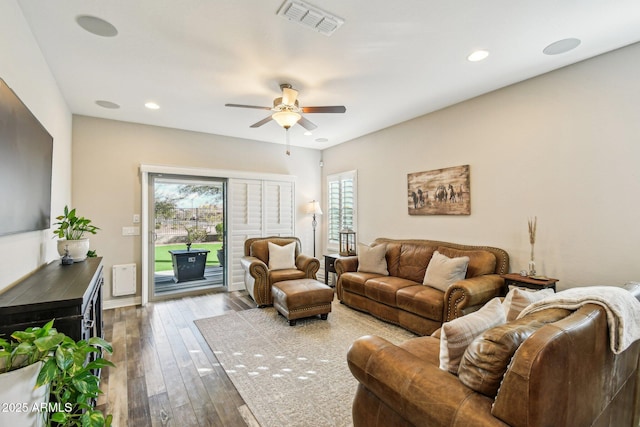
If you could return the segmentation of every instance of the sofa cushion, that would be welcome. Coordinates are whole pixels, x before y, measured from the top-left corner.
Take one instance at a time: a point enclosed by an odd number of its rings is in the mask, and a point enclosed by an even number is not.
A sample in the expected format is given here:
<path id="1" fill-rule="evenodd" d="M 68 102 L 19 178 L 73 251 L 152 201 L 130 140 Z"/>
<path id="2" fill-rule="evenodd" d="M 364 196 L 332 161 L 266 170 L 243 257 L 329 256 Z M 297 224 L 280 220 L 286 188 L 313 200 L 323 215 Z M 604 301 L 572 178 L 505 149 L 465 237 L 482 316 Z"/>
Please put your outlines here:
<path id="1" fill-rule="evenodd" d="M 380 275 L 372 273 L 354 272 L 345 272 L 340 277 L 340 281 L 342 289 L 349 291 L 349 292 L 364 296 L 365 292 L 364 285 L 366 281 L 373 278 L 380 277 Z"/>
<path id="2" fill-rule="evenodd" d="M 383 244 L 371 247 L 363 244 L 358 244 L 358 272 L 362 272 L 373 273 L 381 275 L 388 275 L 387 264 L 385 254 L 386 256 L 386 245 Z"/>
<path id="3" fill-rule="evenodd" d="M 467 348 L 460 363 L 458 374 L 460 381 L 470 388 L 491 398 L 495 397 L 503 377 L 514 354 L 520 345 L 533 333 L 546 324 L 555 322 L 567 316 L 571 312 L 563 309 L 550 309 L 543 312 L 537 312 L 519 319 L 487 330 L 475 339 Z"/>
<path id="4" fill-rule="evenodd" d="M 364 285 L 365 295 L 372 300 L 379 302 L 392 307 L 397 307 L 397 302 L 396 293 L 401 289 L 406 287 L 418 285 L 417 283 L 403 278 L 390 276 L 379 276 L 367 280 Z"/>
<path id="5" fill-rule="evenodd" d="M 466 274 L 466 278 L 474 277 L 487 274 L 494 274 L 495 272 L 497 260 L 495 255 L 489 251 L 483 250 L 463 250 L 451 248 L 444 246 L 440 246 L 437 248 L 438 252 L 451 258 L 463 257 L 465 256 L 469 257 L 469 261 Z"/>
<path id="6" fill-rule="evenodd" d="M 270 284 L 276 283 L 282 281 L 306 278 L 306 274 L 304 271 L 296 269 L 283 269 L 281 270 L 270 270 L 268 274 L 268 279 Z"/>
<path id="7" fill-rule="evenodd" d="M 450 258 L 435 251 L 426 269 L 423 284 L 436 288 L 444 292 L 448 289 L 450 285 L 465 278 L 469 257 Z"/>
<path id="8" fill-rule="evenodd" d="M 386 254 L 388 269 L 390 275 L 421 283 L 424 277 L 425 271 L 435 249 L 435 246 L 423 244 L 400 242 L 387 243 L 387 256 Z"/>
<path id="9" fill-rule="evenodd" d="M 444 309 L 444 296 L 442 291 L 426 286 L 418 285 L 401 288 L 397 291 L 396 296 L 398 309 L 399 308 L 409 312 L 441 323 Z"/>
<path id="10" fill-rule="evenodd" d="M 507 321 L 515 320 L 517 318 L 521 311 L 531 304 L 554 294 L 553 289 L 546 289 L 538 290 L 515 287 L 516 288 L 511 289 L 505 298 L 503 305 L 503 309 L 505 310 Z"/>
<path id="11" fill-rule="evenodd" d="M 494 298 L 477 311 L 455 319 L 442 325 L 440 340 L 440 369 L 457 374 L 460 361 L 468 345 L 479 335 L 487 329 L 506 323 L 505 315 L 499 298 Z"/>

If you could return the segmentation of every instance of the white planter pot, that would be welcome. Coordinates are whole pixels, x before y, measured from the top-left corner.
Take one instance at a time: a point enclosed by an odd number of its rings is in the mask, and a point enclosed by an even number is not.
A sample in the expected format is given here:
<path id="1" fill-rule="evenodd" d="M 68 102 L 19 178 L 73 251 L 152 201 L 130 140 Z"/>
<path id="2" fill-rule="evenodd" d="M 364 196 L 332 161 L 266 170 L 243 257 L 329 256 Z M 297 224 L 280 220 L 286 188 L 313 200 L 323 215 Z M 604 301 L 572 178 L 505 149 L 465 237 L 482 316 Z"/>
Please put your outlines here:
<path id="1" fill-rule="evenodd" d="M 43 407 L 46 411 L 46 406 L 49 401 L 49 386 L 43 386 L 35 388 L 37 377 L 44 362 L 39 362 L 23 368 L 5 373 L 0 374 L 0 401 L 3 405 L 0 412 L 0 426 L 35 426 L 40 427 L 45 425 L 43 414 L 38 410 Z"/>
<path id="2" fill-rule="evenodd" d="M 57 248 L 58 252 L 62 257 L 65 253 L 65 247 L 68 248 L 69 254 L 72 257 L 74 262 L 80 262 L 86 260 L 86 255 L 89 250 L 90 246 L 89 238 L 84 238 L 77 240 L 72 240 L 60 239 L 57 243 Z"/>

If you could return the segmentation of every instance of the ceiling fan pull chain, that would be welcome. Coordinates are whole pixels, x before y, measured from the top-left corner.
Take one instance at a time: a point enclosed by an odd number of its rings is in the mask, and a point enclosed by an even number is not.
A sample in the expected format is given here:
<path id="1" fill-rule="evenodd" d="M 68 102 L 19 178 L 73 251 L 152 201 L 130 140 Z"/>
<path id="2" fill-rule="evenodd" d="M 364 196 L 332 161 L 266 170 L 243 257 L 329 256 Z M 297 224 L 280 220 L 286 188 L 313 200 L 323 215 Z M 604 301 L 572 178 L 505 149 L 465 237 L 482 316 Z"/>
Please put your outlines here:
<path id="1" fill-rule="evenodd" d="M 290 156 L 290 141 L 289 128 L 287 128 L 285 129 L 286 133 L 286 155 Z"/>

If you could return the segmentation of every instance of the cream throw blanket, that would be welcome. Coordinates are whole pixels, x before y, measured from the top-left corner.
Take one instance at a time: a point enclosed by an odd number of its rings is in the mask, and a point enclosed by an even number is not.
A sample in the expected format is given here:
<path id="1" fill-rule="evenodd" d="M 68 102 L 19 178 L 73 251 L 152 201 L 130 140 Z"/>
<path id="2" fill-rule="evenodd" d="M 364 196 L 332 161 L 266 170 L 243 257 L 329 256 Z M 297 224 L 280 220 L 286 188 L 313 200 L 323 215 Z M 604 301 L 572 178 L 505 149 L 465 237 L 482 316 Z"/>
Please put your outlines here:
<path id="1" fill-rule="evenodd" d="M 572 288 L 560 292 L 533 303 L 524 309 L 518 316 L 519 319 L 527 314 L 549 308 L 560 308 L 575 310 L 586 304 L 596 304 L 602 306 L 606 311 L 609 330 L 611 351 L 615 354 L 621 353 L 635 341 L 640 339 L 640 303 L 627 289 L 611 286 L 595 286 Z"/>

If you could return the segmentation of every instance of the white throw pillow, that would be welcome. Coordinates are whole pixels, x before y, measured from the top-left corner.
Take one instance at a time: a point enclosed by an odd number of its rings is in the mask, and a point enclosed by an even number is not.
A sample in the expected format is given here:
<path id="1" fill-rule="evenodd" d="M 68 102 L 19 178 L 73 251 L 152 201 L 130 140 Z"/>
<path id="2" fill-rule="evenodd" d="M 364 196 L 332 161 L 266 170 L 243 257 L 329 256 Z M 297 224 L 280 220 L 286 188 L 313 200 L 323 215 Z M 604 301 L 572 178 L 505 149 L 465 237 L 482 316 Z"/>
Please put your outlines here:
<path id="1" fill-rule="evenodd" d="M 296 243 L 293 242 L 283 246 L 278 245 L 268 241 L 269 259 L 269 264 L 268 266 L 270 270 L 295 269 L 297 268 L 295 264 L 295 255 Z"/>
<path id="2" fill-rule="evenodd" d="M 435 251 L 427 267 L 424 278 L 423 284 L 436 288 L 444 292 L 448 289 L 450 285 L 465 278 L 469 260 L 468 256 L 454 258 L 450 258 Z"/>
<path id="3" fill-rule="evenodd" d="M 445 323 L 442 326 L 440 336 L 440 351 L 439 355 L 440 365 L 440 369 L 456 374 L 461 360 L 467 347 L 473 340 L 487 329 L 504 324 L 506 320 L 503 308 L 500 299 L 496 297 L 491 300 L 477 311 Z"/>
<path id="4" fill-rule="evenodd" d="M 503 303 L 503 309 L 506 315 L 506 320 L 511 321 L 517 319 L 518 315 L 529 305 L 554 294 L 553 288 L 539 290 L 515 287 L 510 289 Z"/>
<path id="5" fill-rule="evenodd" d="M 386 244 L 382 244 L 371 247 L 363 244 L 358 244 L 358 272 L 364 272 L 385 275 L 389 275 L 386 260 Z"/>

